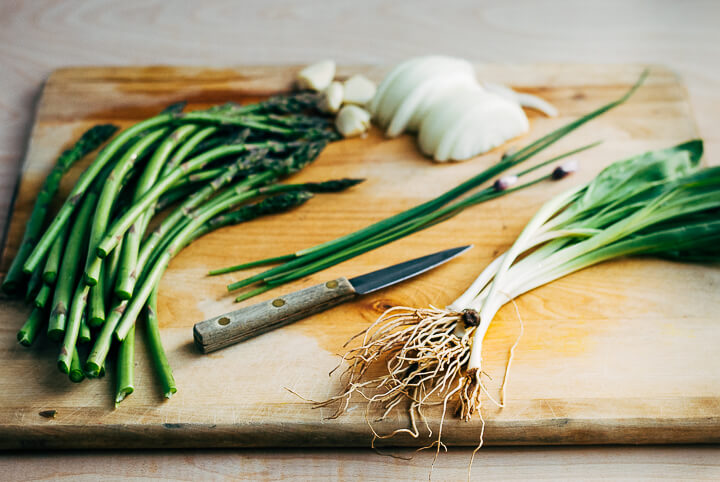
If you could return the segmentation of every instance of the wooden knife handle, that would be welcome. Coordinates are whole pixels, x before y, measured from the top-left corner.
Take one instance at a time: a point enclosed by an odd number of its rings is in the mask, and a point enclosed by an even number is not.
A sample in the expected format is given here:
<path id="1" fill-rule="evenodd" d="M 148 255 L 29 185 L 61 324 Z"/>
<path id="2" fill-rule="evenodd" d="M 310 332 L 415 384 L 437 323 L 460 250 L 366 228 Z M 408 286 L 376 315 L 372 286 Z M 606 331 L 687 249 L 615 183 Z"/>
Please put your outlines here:
<path id="1" fill-rule="evenodd" d="M 337 279 L 263 302 L 203 321 L 195 325 L 193 330 L 195 343 L 203 353 L 209 353 L 297 321 L 310 315 L 327 309 L 358 296 L 353 287 L 346 278 L 342 277 Z"/>

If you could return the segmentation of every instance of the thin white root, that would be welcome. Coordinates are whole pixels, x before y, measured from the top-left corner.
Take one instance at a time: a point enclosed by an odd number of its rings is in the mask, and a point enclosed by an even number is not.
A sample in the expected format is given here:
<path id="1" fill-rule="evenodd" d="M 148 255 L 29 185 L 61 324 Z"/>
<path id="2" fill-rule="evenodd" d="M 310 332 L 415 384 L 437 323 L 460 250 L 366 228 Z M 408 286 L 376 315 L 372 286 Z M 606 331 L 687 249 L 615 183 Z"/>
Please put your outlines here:
<path id="1" fill-rule="evenodd" d="M 477 412 L 482 422 L 479 445 L 473 452 L 472 459 L 483 444 L 485 421 L 481 413 L 483 393 L 494 404 L 501 408 L 505 406 L 506 392 L 511 365 L 524 328 L 519 309 L 514 305 L 521 325 L 519 335 L 511 347 L 498 401 L 489 393 L 482 376 L 491 377 L 480 369 L 467 369 L 471 351 L 471 345 L 479 320 L 476 312 L 462 312 L 436 308 L 418 309 L 406 307 L 394 307 L 387 310 L 366 329 L 354 336 L 351 340 L 361 339 L 360 346 L 350 349 L 343 355 L 339 366 L 349 363 L 340 376 L 345 385 L 342 392 L 322 402 L 313 402 L 315 408 L 332 406 L 336 409 L 329 419 L 337 418 L 348 409 L 351 397 L 356 393 L 368 401 L 364 417 L 372 432 L 372 448 L 378 441 L 403 433 L 418 439 L 423 425 L 430 438 L 433 434 L 424 412 L 427 407 L 441 405 L 442 411 L 439 427 L 432 443 L 417 450 L 435 448 L 434 464 L 441 450 L 448 450 L 442 440 L 444 421 L 451 403 L 458 403 L 453 410 L 460 418 L 469 421 Z M 393 411 L 400 407 L 406 409 L 409 416 L 409 427 L 397 429 L 385 435 L 378 434 L 370 418 L 371 410 L 380 406 L 382 415 L 374 421 L 382 421 Z"/>

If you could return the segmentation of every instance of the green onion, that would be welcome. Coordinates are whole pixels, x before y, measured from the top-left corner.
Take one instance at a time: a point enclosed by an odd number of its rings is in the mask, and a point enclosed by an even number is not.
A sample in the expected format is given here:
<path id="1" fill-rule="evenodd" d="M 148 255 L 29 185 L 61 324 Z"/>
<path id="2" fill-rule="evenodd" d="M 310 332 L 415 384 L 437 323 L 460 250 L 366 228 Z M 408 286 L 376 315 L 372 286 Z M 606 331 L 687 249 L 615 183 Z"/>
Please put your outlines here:
<path id="1" fill-rule="evenodd" d="M 408 401 L 413 418 L 427 405 L 439 402 L 447 405 L 452 398 L 459 403 L 459 415 L 467 420 L 480 411 L 481 394 L 487 392 L 481 377 L 483 370 L 482 348 L 485 335 L 499 309 L 524 293 L 589 266 L 623 256 L 652 255 L 687 261 L 719 261 L 720 254 L 720 167 L 699 169 L 703 148 L 702 141 L 694 140 L 668 149 L 648 152 L 610 165 L 589 183 L 569 189 L 546 202 L 531 219 L 510 248 L 486 267 L 466 291 L 445 309 L 391 308 L 362 334 L 362 346 L 351 350 L 343 357 L 350 362 L 345 391 L 318 406 L 337 404 L 339 416 L 353 392 L 360 391 L 373 403 L 379 403 L 388 413 L 401 402 Z M 367 375 L 375 365 L 386 367 L 383 375 Z M 499 406 L 504 406 L 504 383 Z"/>

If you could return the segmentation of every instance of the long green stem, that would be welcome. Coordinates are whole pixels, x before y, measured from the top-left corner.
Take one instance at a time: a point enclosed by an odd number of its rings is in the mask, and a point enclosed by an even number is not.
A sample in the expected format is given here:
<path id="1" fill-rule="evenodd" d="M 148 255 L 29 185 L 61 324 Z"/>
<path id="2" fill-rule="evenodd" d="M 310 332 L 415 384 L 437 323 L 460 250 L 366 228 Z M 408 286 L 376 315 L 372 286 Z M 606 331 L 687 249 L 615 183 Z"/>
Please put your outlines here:
<path id="1" fill-rule="evenodd" d="M 259 146 L 251 146 L 245 145 L 238 145 L 222 146 L 206 152 L 191 159 L 182 164 L 163 177 L 135 203 L 117 220 L 113 223 L 106 233 L 104 238 L 97 247 L 97 253 L 100 257 L 104 257 L 117 246 L 119 241 L 127 230 L 139 217 L 146 210 L 157 201 L 157 199 L 181 177 L 186 174 L 202 168 L 210 162 L 219 158 L 240 153 Z"/>
<path id="2" fill-rule="evenodd" d="M 173 120 L 173 116 L 169 114 L 163 114 L 138 123 L 122 132 L 101 151 L 91 165 L 85 170 L 76 183 L 68 197 L 24 264 L 22 269 L 26 273 L 33 272 L 46 254 L 61 229 L 68 221 L 85 192 L 108 163 L 124 145 L 138 134 L 148 129 L 165 124 Z"/>
<path id="3" fill-rule="evenodd" d="M 161 339 L 157 314 L 158 286 L 152 292 L 148 300 L 146 310 L 146 318 L 147 322 L 146 329 L 146 334 L 152 360 L 158 377 L 160 381 L 165 398 L 169 398 L 178 391 L 176 385 Z"/>
<path id="4" fill-rule="evenodd" d="M 112 308 L 101 328 L 85 364 L 85 370 L 91 377 L 99 377 L 110 349 L 114 331 L 124 312 L 128 304 L 127 300 L 117 300 L 112 304 Z"/>
<path id="5" fill-rule="evenodd" d="M 133 325 L 129 330 L 125 339 L 121 342 L 118 355 L 117 366 L 117 385 L 115 401 L 116 406 L 125 399 L 127 395 L 133 393 L 134 389 L 134 364 L 135 330 Z"/>
<path id="6" fill-rule="evenodd" d="M 23 265 L 32 252 L 38 237 L 42 231 L 48 212 L 52 200 L 59 188 L 62 177 L 72 165 L 102 144 L 116 132 L 117 127 L 112 125 L 97 125 L 85 132 L 75 144 L 60 155 L 51 171 L 45 180 L 36 200 L 25 230 L 19 249 L 3 281 L 2 289 L 7 292 L 14 292 L 23 278 Z M 35 268 L 27 271 L 32 272 Z"/>
<path id="7" fill-rule="evenodd" d="M 91 230 L 88 253 L 85 265 L 85 282 L 90 285 L 97 284 L 100 273 L 102 261 L 96 254 L 96 249 L 100 241 L 104 237 L 111 214 L 112 209 L 119 192 L 121 182 L 135 165 L 156 142 L 168 132 L 167 128 L 160 128 L 142 137 L 129 149 L 125 153 L 117 163 L 105 182 L 96 207 Z"/>
<path id="8" fill-rule="evenodd" d="M 58 358 L 58 366 L 61 372 L 68 373 L 71 360 L 75 347 L 77 343 L 83 316 L 87 302 L 88 294 L 90 287 L 80 281 L 77 285 L 72 301 L 71 307 L 68 315 L 64 338 Z"/>
<path id="9" fill-rule="evenodd" d="M 137 277 L 137 260 L 141 239 L 152 216 L 152 210 L 148 210 L 138 221 L 133 224 L 125 235 L 125 239 L 122 246 L 122 253 L 115 288 L 115 295 L 122 299 L 127 299 L 131 297 Z M 137 202 L 142 196 L 155 182 L 167 160 L 178 145 L 182 143 L 198 129 L 195 125 L 190 124 L 179 127 L 159 146 L 146 166 L 143 173 L 135 187 L 132 202 Z"/>
<path id="10" fill-rule="evenodd" d="M 50 285 L 43 283 L 34 300 L 34 306 L 41 308 L 45 308 L 52 294 L 52 288 Z"/>
<path id="11" fill-rule="evenodd" d="M 68 240 L 70 222 L 63 227 L 58 235 L 55 239 L 49 252 L 43 271 L 43 279 L 46 283 L 51 285 L 55 283 L 62 257 L 67 241 Z"/>
<path id="12" fill-rule="evenodd" d="M 85 375 L 81 367 L 81 363 L 80 361 L 78 352 L 76 347 L 73 347 L 73 349 L 70 366 L 69 365 L 68 373 L 70 380 L 75 383 L 78 383 L 84 380 Z"/>
<path id="13" fill-rule="evenodd" d="M 48 327 L 48 337 L 53 340 L 59 341 L 65 332 L 67 317 L 73 293 L 76 287 L 82 257 L 86 250 L 87 242 L 92 215 L 98 196 L 97 190 L 91 189 L 85 196 L 84 200 L 71 229 L 56 284 Z"/>
<path id="14" fill-rule="evenodd" d="M 219 202 L 215 200 L 211 201 L 209 206 L 203 208 L 201 212 L 196 211 L 187 223 L 173 239 L 170 244 L 159 257 L 147 274 L 135 296 L 130 301 L 116 330 L 116 335 L 119 340 L 123 340 L 134 323 L 152 290 L 160 280 L 171 258 L 183 248 L 195 230 L 208 220 L 223 211 L 232 207 L 257 195 L 254 191 L 240 193 Z"/>
<path id="15" fill-rule="evenodd" d="M 34 343 L 41 328 L 47 320 L 44 310 L 36 307 L 32 311 L 27 321 L 23 325 L 17 334 L 17 339 L 20 344 L 24 346 L 30 346 Z"/>
<path id="16" fill-rule="evenodd" d="M 92 339 L 92 334 L 89 326 L 87 323 L 87 318 L 84 313 L 81 318 L 80 329 L 78 337 L 78 343 L 81 344 L 89 343 Z"/>

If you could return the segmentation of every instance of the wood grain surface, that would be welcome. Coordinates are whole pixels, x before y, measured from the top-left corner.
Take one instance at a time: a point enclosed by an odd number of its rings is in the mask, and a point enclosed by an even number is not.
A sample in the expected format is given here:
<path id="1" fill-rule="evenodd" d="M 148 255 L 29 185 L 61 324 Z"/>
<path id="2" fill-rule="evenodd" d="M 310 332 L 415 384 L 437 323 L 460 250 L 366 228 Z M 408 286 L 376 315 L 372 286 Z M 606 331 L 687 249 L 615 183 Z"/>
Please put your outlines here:
<path id="1" fill-rule="evenodd" d="M 447 305 L 500 250 L 507 248 L 542 201 L 574 184 L 588 180 L 610 162 L 652 148 L 665 147 L 697 136 L 682 85 L 672 72 L 654 65 L 646 84 L 627 104 L 605 115 L 550 148 L 538 161 L 599 139 L 604 144 L 577 157 L 583 169 L 569 180 L 540 185 L 467 211 L 445 223 L 277 289 L 271 298 L 344 275 L 352 276 L 443 249 L 473 243 L 475 248 L 460 258 L 405 283 L 372 294 L 212 355 L 202 356 L 193 348 L 192 324 L 259 300 L 234 305 L 224 286 L 239 275 L 203 276 L 211 268 L 292 252 L 342 235 L 441 193 L 498 159 L 499 150 L 467 162 L 436 165 L 419 155 L 410 136 L 387 141 L 375 130 L 367 137 L 332 143 L 313 165 L 292 178 L 294 182 L 342 177 L 367 178 L 366 182 L 345 193 L 319 196 L 295 211 L 216 231 L 187 248 L 173 261 L 161 284 L 159 306 L 162 334 L 180 391 L 173 399 L 162 403 L 145 356 L 137 357 L 136 392 L 113 411 L 109 378 L 74 385 L 54 370 L 56 347 L 44 342 L 30 351 L 16 344 L 14 334 L 29 310 L 10 299 L 0 305 L 5 324 L 0 332 L 0 380 L 11 389 L 0 392 L 0 444 L 6 448 L 117 447 L 364 446 L 372 436 L 365 417 L 379 417 L 362 398 L 353 401 L 346 415 L 330 421 L 331 408 L 316 410 L 296 395 L 321 401 L 340 389 L 338 377 L 327 378 L 345 341 L 390 306 Z M 720 374 L 715 347 L 720 343 L 720 330 L 715 322 L 720 269 L 647 259 L 613 261 L 571 276 L 517 299 L 526 332 L 516 354 L 506 409 L 485 408 L 487 444 L 561 444 L 715 442 L 720 441 Z M 298 67 L 196 68 L 149 67 L 141 68 L 69 68 L 56 71 L 47 81 L 38 110 L 2 265 L 8 265 L 39 187 L 57 152 L 92 123 L 111 121 L 126 125 L 151 115 L 170 103 L 188 99 L 190 109 L 227 101 L 244 102 L 289 88 Z M 532 132 L 514 143 L 521 145 L 622 94 L 638 78 L 643 66 L 541 65 L 479 65 L 478 78 L 509 84 L 520 90 L 541 94 L 562 112 L 552 120 L 531 113 Z M 509 348 L 519 331 L 513 307 L 501 311 L 488 334 L 484 352 L 492 393 L 497 395 Z M 442 439 L 453 446 L 478 444 L 480 420 L 467 423 L 446 417 Z M 374 428 L 384 434 L 408 425 L 401 410 Z M 379 80 L 383 67 L 340 67 L 339 78 L 360 71 Z M 424 446 L 433 440 L 426 434 L 417 439 L 402 435 L 392 438 L 392 444 Z M 442 409 L 428 410 L 431 429 L 437 434 Z M 37 414 L 44 409 L 58 410 L 50 421 Z M 68 175 L 76 178 L 82 165 Z"/>
<path id="2" fill-rule="evenodd" d="M 711 159 L 720 151 L 716 126 L 720 121 L 720 63 L 716 62 L 720 33 L 716 25 L 720 4 L 711 0 L 681 2 L 646 0 L 592 2 L 515 0 L 505 2 L 447 1 L 440 10 L 434 3 L 365 1 L 360 9 L 354 5 L 318 0 L 298 3 L 286 1 L 257 2 L 217 0 L 203 2 L 123 1 L 68 2 L 6 0 L 0 3 L 0 167 L 0 228 L 4 225 L 25 149 L 34 105 L 45 77 L 55 68 L 71 65 L 186 64 L 223 66 L 256 63 L 306 63 L 326 56 L 347 63 L 389 63 L 426 52 L 442 52 L 484 62 L 652 62 L 668 65 L 681 74 L 688 88 L 692 106 Z M 147 477 L 157 478 L 171 471 L 179 479 L 181 469 L 210 479 L 241 478 L 260 480 L 319 477 L 329 479 L 425 478 L 428 459 L 416 456 L 417 465 L 381 457 L 368 450 L 347 452 L 322 451 L 266 452 L 117 452 L 2 455 L 2 473 L 12 480 L 103 476 L 110 479 Z M 489 449 L 481 452 L 484 479 L 535 478 L 627 478 L 714 479 L 718 478 L 718 447 L 677 446 L 670 448 Z M 471 449 L 455 449 L 437 462 L 434 480 L 455 480 L 465 475 L 456 465 L 463 465 Z"/>

